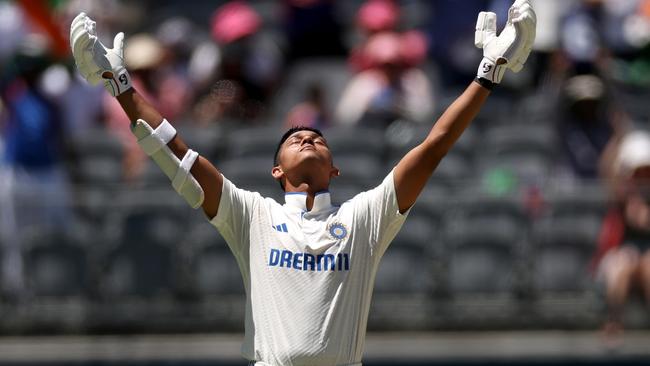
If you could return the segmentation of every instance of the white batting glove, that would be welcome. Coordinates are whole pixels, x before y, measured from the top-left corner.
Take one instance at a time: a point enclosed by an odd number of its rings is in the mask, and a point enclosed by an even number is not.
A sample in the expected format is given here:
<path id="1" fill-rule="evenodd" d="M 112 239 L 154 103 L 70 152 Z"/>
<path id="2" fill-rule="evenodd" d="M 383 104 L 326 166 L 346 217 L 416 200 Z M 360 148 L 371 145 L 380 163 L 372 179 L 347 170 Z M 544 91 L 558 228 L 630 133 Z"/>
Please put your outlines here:
<path id="1" fill-rule="evenodd" d="M 96 33 L 96 23 L 82 11 L 71 23 L 70 36 L 70 44 L 77 67 L 82 76 L 92 85 L 96 85 L 103 81 L 105 89 L 112 95 L 116 97 L 132 87 L 130 75 L 124 66 L 123 49 L 124 34 L 121 32 L 115 36 L 112 50 L 107 48 L 98 40 Z"/>
<path id="2" fill-rule="evenodd" d="M 536 15 L 528 0 L 516 0 L 509 10 L 507 24 L 499 36 L 496 35 L 496 27 L 497 21 L 496 14 L 491 12 L 481 12 L 477 20 L 475 36 L 475 45 L 484 50 L 484 57 L 478 68 L 477 77 L 486 79 L 494 83 L 500 83 L 507 69 L 518 72 L 522 69 L 531 51 L 536 35 Z"/>

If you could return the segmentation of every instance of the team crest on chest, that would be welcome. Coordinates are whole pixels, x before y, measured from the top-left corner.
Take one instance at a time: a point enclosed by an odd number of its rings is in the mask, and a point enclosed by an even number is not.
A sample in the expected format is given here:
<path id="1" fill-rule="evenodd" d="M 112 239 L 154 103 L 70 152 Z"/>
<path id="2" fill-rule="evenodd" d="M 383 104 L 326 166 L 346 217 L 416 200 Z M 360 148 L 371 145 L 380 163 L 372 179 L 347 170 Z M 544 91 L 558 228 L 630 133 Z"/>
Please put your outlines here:
<path id="1" fill-rule="evenodd" d="M 329 225 L 328 230 L 330 234 L 334 239 L 341 240 L 345 239 L 348 234 L 348 230 L 347 230 L 346 226 L 340 223 L 331 223 L 333 224 Z"/>

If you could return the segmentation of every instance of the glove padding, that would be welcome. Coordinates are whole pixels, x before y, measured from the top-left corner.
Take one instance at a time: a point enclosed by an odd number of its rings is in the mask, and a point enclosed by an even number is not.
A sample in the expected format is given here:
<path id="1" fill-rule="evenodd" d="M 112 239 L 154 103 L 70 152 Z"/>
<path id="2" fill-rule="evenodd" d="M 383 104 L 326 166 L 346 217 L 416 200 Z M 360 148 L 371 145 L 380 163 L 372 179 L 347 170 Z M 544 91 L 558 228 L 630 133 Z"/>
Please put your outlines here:
<path id="1" fill-rule="evenodd" d="M 510 69 L 514 72 L 520 72 L 532 49 L 536 34 L 536 15 L 528 0 L 516 0 L 509 10 L 507 23 L 501 34 L 497 37 L 496 33 L 497 15 L 491 12 L 481 12 L 477 20 L 475 36 L 475 45 L 484 50 L 484 57 L 478 68 L 477 76 L 491 81 L 495 83 L 500 83 L 506 70 Z"/>
<path id="2" fill-rule="evenodd" d="M 98 40 L 96 33 L 96 23 L 82 11 L 71 23 L 70 36 L 70 43 L 75 62 L 80 73 L 87 81 L 93 85 L 103 82 L 105 88 L 111 95 L 116 96 L 131 88 L 131 78 L 124 66 L 123 49 L 124 34 L 121 32 L 115 36 L 112 50 L 107 48 Z"/>

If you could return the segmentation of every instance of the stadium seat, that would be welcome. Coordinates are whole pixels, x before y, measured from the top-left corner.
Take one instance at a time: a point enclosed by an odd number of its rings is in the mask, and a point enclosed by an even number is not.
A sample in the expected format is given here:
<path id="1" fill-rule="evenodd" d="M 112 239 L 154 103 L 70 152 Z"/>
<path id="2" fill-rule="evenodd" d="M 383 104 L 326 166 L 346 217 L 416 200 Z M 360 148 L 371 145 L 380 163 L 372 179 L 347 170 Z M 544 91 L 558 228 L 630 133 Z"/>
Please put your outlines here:
<path id="1" fill-rule="evenodd" d="M 267 153 L 268 156 L 260 157 L 234 158 L 225 160 L 218 164 L 220 170 L 226 178 L 232 181 L 235 185 L 244 187 L 249 185 L 253 186 L 262 184 L 271 186 L 277 184 L 271 174 L 273 163 L 272 153 Z"/>
<path id="2" fill-rule="evenodd" d="M 94 155 L 90 154 L 81 157 L 75 170 L 81 181 L 81 183 L 91 185 L 103 185 L 109 187 L 116 185 L 122 182 L 123 178 L 123 171 L 122 160 L 115 156 L 111 155 Z"/>
<path id="3" fill-rule="evenodd" d="M 272 104 L 272 112 L 278 120 L 283 121 L 291 108 L 304 100 L 303 94 L 307 87 L 314 84 L 321 85 L 324 92 L 325 110 L 334 110 L 342 93 L 350 78 L 350 73 L 348 65 L 344 58 L 317 58 L 297 62 L 289 71 L 289 73 L 279 90 Z"/>
<path id="4" fill-rule="evenodd" d="M 201 223 L 193 226 L 189 232 L 183 246 L 190 252 L 189 261 L 192 284 L 201 297 L 224 295 L 243 294 L 244 290 L 241 273 L 234 256 L 216 228 L 207 223 Z"/>
<path id="5" fill-rule="evenodd" d="M 275 151 L 284 131 L 280 126 L 270 126 L 268 127 L 258 127 L 240 128 L 227 132 L 228 148 L 227 154 L 229 158 L 235 159 L 252 158 L 267 159 L 267 166 L 271 166 L 273 161 L 273 154 Z"/>
<path id="6" fill-rule="evenodd" d="M 383 131 L 375 129 L 352 126 L 353 127 L 345 127 L 329 128 L 323 132 L 335 160 L 341 155 L 371 155 L 377 157 L 383 157 L 385 148 Z"/>
<path id="7" fill-rule="evenodd" d="M 181 206 L 178 201 L 166 194 L 146 196 L 147 191 L 138 192 L 142 198 L 138 201 L 132 194 L 133 206 L 124 207 L 123 217 L 117 217 L 119 231 L 109 238 L 114 247 L 107 248 L 103 256 L 105 262 L 102 281 L 103 290 L 106 296 L 132 296 L 151 297 L 171 295 L 174 291 L 178 267 L 176 250 L 184 235 L 187 225 L 189 207 Z"/>
<path id="8" fill-rule="evenodd" d="M 226 149 L 224 134 L 222 126 L 215 124 L 207 126 L 192 126 L 187 123 L 176 128 L 178 132 L 188 147 L 196 151 L 202 156 L 210 160 L 216 159 L 223 154 Z"/>
<path id="9" fill-rule="evenodd" d="M 534 244 L 534 261 L 533 265 L 534 271 L 533 279 L 537 291 L 549 295 L 565 293 L 580 293 L 592 289 L 593 285 L 589 270 L 589 264 L 596 247 L 596 240 L 601 221 L 595 221 L 587 217 L 580 218 L 553 220 L 542 220 L 537 226 L 533 240 Z"/>
<path id="10" fill-rule="evenodd" d="M 382 259 L 376 277 L 375 288 L 375 292 L 379 297 L 382 294 L 427 294 L 431 292 L 433 280 L 431 272 L 432 266 L 426 252 L 420 243 L 410 243 L 403 240 L 393 242 Z"/>
<path id="11" fill-rule="evenodd" d="M 112 185 L 121 182 L 123 177 L 122 170 L 123 144 L 116 135 L 101 128 L 94 128 L 78 132 L 72 133 L 69 137 L 68 141 L 77 159 L 72 169 L 82 182 L 95 185 L 102 184 Z"/>
<path id="12" fill-rule="evenodd" d="M 25 272 L 27 276 L 28 288 L 35 297 L 52 297 L 56 298 L 81 297 L 85 295 L 88 283 L 88 271 L 89 257 L 85 247 L 80 242 L 79 238 L 75 238 L 72 234 L 65 231 L 55 230 L 44 230 L 46 231 L 27 232 L 23 240 L 23 245 L 25 249 Z"/>
<path id="13" fill-rule="evenodd" d="M 94 128 L 80 131 L 76 131 L 68 136 L 69 140 L 68 141 L 77 154 L 82 155 L 94 155 L 111 156 L 120 161 L 123 153 L 123 145 L 116 135 L 103 128 Z"/>
<path id="14" fill-rule="evenodd" d="M 448 216 L 446 222 L 446 239 L 450 252 L 448 277 L 451 294 L 481 293 L 495 295 L 513 295 L 519 285 L 517 277 L 519 251 L 528 229 L 528 222 L 520 201 L 515 197 L 490 197 L 478 192 L 467 190 L 459 198 L 455 211 Z"/>
<path id="15" fill-rule="evenodd" d="M 342 183 L 355 183 L 367 189 L 374 187 L 379 184 L 388 173 L 381 161 L 379 157 L 367 155 L 346 155 L 342 156 L 334 157 L 334 164 L 340 171 L 341 175 L 334 179 Z"/>
<path id="16" fill-rule="evenodd" d="M 603 300 L 599 298 L 589 265 L 596 249 L 596 245 L 606 206 L 606 195 L 602 187 L 595 185 L 583 185 L 574 191 L 562 192 L 546 192 L 547 211 L 533 226 L 529 259 L 532 288 L 535 301 L 534 313 L 546 324 L 564 327 L 585 327 L 598 323 Z"/>
<path id="17" fill-rule="evenodd" d="M 547 177 L 553 166 L 557 149 L 556 137 L 551 127 L 546 125 L 532 125 L 520 124 L 515 126 L 497 126 L 489 129 L 485 138 L 485 147 L 477 159 L 479 175 L 484 177 L 491 171 L 498 169 L 505 169 L 512 172 L 519 181 L 538 181 Z"/>
<path id="18" fill-rule="evenodd" d="M 574 192 L 554 193 L 547 194 L 547 211 L 544 216 L 536 222 L 533 232 L 533 241 L 535 253 L 535 283 L 537 291 L 554 293 L 561 292 L 579 292 L 589 291 L 592 287 L 588 265 L 596 249 L 597 239 L 605 212 L 606 204 L 606 195 L 602 187 L 584 185 Z"/>

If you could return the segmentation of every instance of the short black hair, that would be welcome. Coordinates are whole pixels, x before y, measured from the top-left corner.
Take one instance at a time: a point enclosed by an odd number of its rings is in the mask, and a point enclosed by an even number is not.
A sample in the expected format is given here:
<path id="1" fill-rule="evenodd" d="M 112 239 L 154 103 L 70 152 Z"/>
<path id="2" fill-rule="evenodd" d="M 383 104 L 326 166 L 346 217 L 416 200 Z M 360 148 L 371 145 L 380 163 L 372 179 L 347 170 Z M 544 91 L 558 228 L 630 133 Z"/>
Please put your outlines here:
<path id="1" fill-rule="evenodd" d="M 281 147 L 286 140 L 293 134 L 300 131 L 310 131 L 316 133 L 319 137 L 324 137 L 322 132 L 318 129 L 310 127 L 304 126 L 295 126 L 286 131 L 282 137 L 277 146 L 274 156 L 274 162 L 273 160 L 274 166 L 279 165 L 279 155 Z"/>

